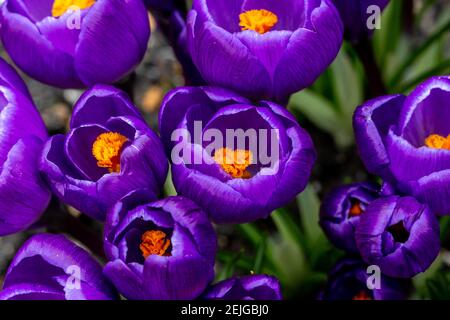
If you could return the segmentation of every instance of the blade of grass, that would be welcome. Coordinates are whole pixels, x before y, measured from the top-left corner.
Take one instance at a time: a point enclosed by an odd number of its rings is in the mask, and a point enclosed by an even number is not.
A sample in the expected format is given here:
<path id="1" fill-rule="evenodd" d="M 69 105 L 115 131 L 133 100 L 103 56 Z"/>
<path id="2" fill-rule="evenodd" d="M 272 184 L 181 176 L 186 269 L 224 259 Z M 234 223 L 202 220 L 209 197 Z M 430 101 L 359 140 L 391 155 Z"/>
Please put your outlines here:
<path id="1" fill-rule="evenodd" d="M 435 75 L 441 75 L 445 74 L 450 73 L 450 59 L 444 61 L 438 65 L 431 69 L 424 72 L 413 79 L 401 85 L 394 89 L 394 92 L 406 92 L 412 89 L 417 85 L 428 78 Z"/>
<path id="2" fill-rule="evenodd" d="M 264 237 L 261 230 L 253 224 L 237 224 L 239 225 L 235 225 L 235 227 L 239 233 L 245 237 L 252 245 L 256 247 L 263 239 Z"/>
<path id="3" fill-rule="evenodd" d="M 253 269 L 254 273 L 257 274 L 261 273 L 262 268 L 264 263 L 264 260 L 266 252 L 266 241 L 264 238 L 258 246 L 255 258 L 255 261 Z"/>
<path id="4" fill-rule="evenodd" d="M 413 52 L 400 66 L 389 81 L 389 87 L 393 87 L 396 83 L 400 82 L 403 76 L 409 67 L 414 64 L 415 60 L 420 56 L 437 40 L 445 34 L 450 31 L 450 20 L 444 24 L 437 30 L 433 34 L 429 36 L 425 42 L 415 50 Z"/>

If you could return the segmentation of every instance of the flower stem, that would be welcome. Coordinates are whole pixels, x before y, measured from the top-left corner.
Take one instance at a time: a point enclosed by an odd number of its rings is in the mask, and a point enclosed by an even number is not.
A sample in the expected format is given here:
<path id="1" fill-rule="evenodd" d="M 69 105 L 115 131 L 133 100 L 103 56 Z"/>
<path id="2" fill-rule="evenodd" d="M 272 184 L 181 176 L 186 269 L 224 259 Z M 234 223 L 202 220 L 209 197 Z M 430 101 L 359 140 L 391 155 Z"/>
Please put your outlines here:
<path id="1" fill-rule="evenodd" d="M 368 39 L 364 39 L 354 45 L 354 47 L 361 61 L 365 71 L 369 85 L 370 92 L 370 96 L 373 97 L 384 95 L 387 93 L 386 87 L 379 67 L 378 66 L 374 55 L 374 51 L 371 43 Z"/>

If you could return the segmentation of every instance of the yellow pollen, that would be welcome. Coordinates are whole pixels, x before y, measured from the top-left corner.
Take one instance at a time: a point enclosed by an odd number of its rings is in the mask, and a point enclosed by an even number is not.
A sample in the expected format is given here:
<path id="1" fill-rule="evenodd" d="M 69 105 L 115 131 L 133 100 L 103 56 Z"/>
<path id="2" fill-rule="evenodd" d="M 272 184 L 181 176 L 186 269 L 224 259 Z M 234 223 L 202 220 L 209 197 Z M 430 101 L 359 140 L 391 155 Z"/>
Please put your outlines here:
<path id="1" fill-rule="evenodd" d="M 59 17 L 63 15 L 70 9 L 75 10 L 75 9 L 80 10 L 88 8 L 95 4 L 95 0 L 55 0 L 53 4 L 52 11 L 52 16 L 55 17 Z"/>
<path id="2" fill-rule="evenodd" d="M 108 133 L 103 133 L 98 136 L 93 144 L 92 149 L 92 155 L 96 158 L 97 162 L 97 166 L 103 168 L 108 168 L 110 172 L 120 172 L 120 157 L 123 145 L 128 139 L 124 136 L 118 133 L 114 132 L 106 132 Z"/>
<path id="3" fill-rule="evenodd" d="M 214 159 L 222 168 L 226 173 L 230 175 L 234 178 L 238 178 L 247 179 L 251 178 L 251 174 L 246 170 L 253 160 L 253 155 L 251 151 L 237 149 L 239 150 L 234 151 L 227 148 L 222 148 L 215 151 Z"/>
<path id="4" fill-rule="evenodd" d="M 152 231 L 147 231 L 142 235 L 141 239 L 142 241 L 140 245 L 140 249 L 144 258 L 146 258 L 151 255 L 167 256 L 171 255 L 167 251 L 171 243 L 170 239 L 167 239 L 167 235 L 162 231 L 158 230 L 150 230 Z"/>
<path id="5" fill-rule="evenodd" d="M 253 30 L 261 34 L 263 34 L 271 30 L 275 25 L 278 21 L 278 17 L 270 11 L 263 9 L 258 10 L 252 10 L 244 12 L 239 15 L 240 22 L 239 25 L 242 29 L 242 31 L 247 30 Z"/>
<path id="6" fill-rule="evenodd" d="M 425 145 L 430 148 L 437 149 L 443 149 L 450 150 L 450 134 L 446 137 L 437 134 L 433 134 L 428 136 L 425 140 Z"/>

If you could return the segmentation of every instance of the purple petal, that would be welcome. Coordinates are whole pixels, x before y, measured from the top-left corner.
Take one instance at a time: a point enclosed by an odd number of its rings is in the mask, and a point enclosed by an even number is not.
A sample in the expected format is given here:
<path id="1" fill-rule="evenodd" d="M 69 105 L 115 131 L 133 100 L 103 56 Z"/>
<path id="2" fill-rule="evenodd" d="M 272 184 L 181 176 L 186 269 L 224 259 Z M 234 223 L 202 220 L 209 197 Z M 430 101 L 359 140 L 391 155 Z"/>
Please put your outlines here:
<path id="1" fill-rule="evenodd" d="M 81 78 L 86 85 L 93 85 L 99 83 L 112 83 L 119 80 L 132 70 L 142 59 L 145 53 L 150 35 L 150 30 L 147 12 L 142 0 L 98 0 L 83 20 L 84 28 L 82 28 L 75 54 L 75 61 L 76 69 Z"/>
<path id="2" fill-rule="evenodd" d="M 401 108 L 406 98 L 401 95 L 395 95 L 378 98 L 367 102 L 356 109 L 353 120 L 353 125 L 355 133 L 355 137 L 358 150 L 360 156 L 367 169 L 372 173 L 381 175 L 385 180 L 390 174 L 387 168 L 390 162 L 386 149 L 385 142 L 390 127 L 396 125 L 399 118 Z"/>

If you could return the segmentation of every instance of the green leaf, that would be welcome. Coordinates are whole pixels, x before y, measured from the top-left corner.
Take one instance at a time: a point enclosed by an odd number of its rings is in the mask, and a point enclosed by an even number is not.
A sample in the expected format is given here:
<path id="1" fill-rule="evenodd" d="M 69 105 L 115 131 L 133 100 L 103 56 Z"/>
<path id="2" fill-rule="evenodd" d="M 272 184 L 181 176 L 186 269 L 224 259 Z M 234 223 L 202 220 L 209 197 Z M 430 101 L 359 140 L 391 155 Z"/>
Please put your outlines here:
<path id="1" fill-rule="evenodd" d="M 235 227 L 241 235 L 243 235 L 252 245 L 256 247 L 260 243 L 262 242 L 264 237 L 261 230 L 253 224 L 237 224 L 239 225 L 235 225 Z"/>
<path id="2" fill-rule="evenodd" d="M 433 279 L 436 279 L 436 277 L 439 277 L 440 272 L 443 262 L 442 252 L 432 264 L 426 271 L 414 277 L 413 280 L 414 287 L 416 290 L 416 298 L 425 298 L 430 297 L 429 284 L 427 283 L 434 283 Z M 433 284 L 430 285 L 433 286 Z"/>
<path id="3" fill-rule="evenodd" d="M 310 89 L 306 89 L 297 93 L 292 96 L 288 108 L 292 111 L 298 111 L 304 115 L 305 117 L 319 128 L 333 136 L 336 143 L 340 147 L 345 148 L 352 145 L 354 140 L 353 139 L 352 128 L 346 125 L 347 121 L 334 107 L 332 103 Z"/>
<path id="4" fill-rule="evenodd" d="M 373 40 L 375 51 L 375 55 L 378 59 L 378 65 L 382 66 L 386 66 L 387 60 L 390 54 L 396 50 L 398 44 L 401 37 L 402 9 L 402 1 L 391 1 L 384 11 L 382 17 L 380 30 L 375 30 Z"/>
<path id="5" fill-rule="evenodd" d="M 300 217 L 302 224 L 307 240 L 313 244 L 317 242 L 320 237 L 324 235 L 319 225 L 319 217 L 320 201 L 312 185 L 310 183 L 302 193 L 297 196 L 297 201 L 300 211 Z"/>
<path id="6" fill-rule="evenodd" d="M 243 252 L 239 250 L 239 252 L 232 254 L 232 255 L 221 252 L 218 253 L 217 258 L 219 261 L 221 260 L 225 262 L 225 264 L 221 271 L 221 272 L 218 273 L 216 277 L 216 281 L 219 281 L 227 279 L 233 276 L 235 269 L 242 257 Z"/>
<path id="7" fill-rule="evenodd" d="M 173 184 L 170 167 L 169 169 L 168 175 L 164 186 L 164 192 L 166 196 L 173 196 L 177 195 L 177 193 Z"/>
<path id="8" fill-rule="evenodd" d="M 448 59 L 430 69 L 427 70 L 422 73 L 415 76 L 415 77 L 393 89 L 393 92 L 406 92 L 412 89 L 423 81 L 434 75 L 441 75 L 450 73 L 450 59 Z"/>
<path id="9" fill-rule="evenodd" d="M 287 238 L 279 236 L 275 236 L 268 239 L 267 246 L 267 255 L 271 257 L 273 261 L 277 276 L 279 277 L 284 286 L 288 291 L 292 290 L 301 284 L 302 279 L 304 279 L 304 275 L 308 272 L 308 268 L 302 247 Z"/>
<path id="10" fill-rule="evenodd" d="M 264 238 L 260 243 L 257 248 L 255 259 L 254 268 L 253 266 L 253 271 L 255 274 L 259 274 L 260 273 L 263 266 L 265 256 L 266 252 L 266 241 Z"/>
<path id="11" fill-rule="evenodd" d="M 286 210 L 281 208 L 272 213 L 271 217 L 275 224 L 279 232 L 281 237 L 286 241 L 294 244 L 300 247 L 305 244 L 305 240 L 303 234 L 298 226 Z"/>
<path id="12" fill-rule="evenodd" d="M 426 281 L 427 289 L 427 296 L 432 300 L 450 300 L 450 272 L 444 273 L 439 273 L 435 275 L 435 277 Z"/>
<path id="13" fill-rule="evenodd" d="M 425 42 L 416 49 L 411 51 L 413 52 L 404 61 L 400 66 L 396 72 L 392 77 L 389 82 L 389 86 L 392 87 L 397 83 L 401 81 L 404 76 L 406 71 L 415 63 L 418 58 L 438 40 L 445 34 L 450 31 L 450 21 L 448 21 L 438 28 L 434 33 L 427 37 Z"/>
<path id="14" fill-rule="evenodd" d="M 343 47 L 336 59 L 331 66 L 332 76 L 331 81 L 335 100 L 344 119 L 346 119 L 346 126 L 351 127 L 352 116 L 355 108 L 363 102 L 363 82 L 351 61 L 344 47 Z"/>

